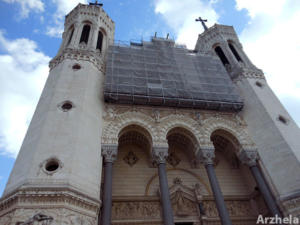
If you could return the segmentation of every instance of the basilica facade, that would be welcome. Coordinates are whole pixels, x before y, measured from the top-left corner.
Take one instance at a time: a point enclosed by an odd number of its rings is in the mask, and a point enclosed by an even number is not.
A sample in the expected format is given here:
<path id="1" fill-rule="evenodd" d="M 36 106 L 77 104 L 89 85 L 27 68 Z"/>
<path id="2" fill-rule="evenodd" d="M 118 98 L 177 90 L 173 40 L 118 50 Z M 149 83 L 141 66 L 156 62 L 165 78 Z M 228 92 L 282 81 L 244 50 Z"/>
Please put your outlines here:
<path id="1" fill-rule="evenodd" d="M 114 41 L 115 24 L 100 4 L 79 4 L 66 17 L 62 43 L 57 55 L 50 61 L 50 73 L 20 151 L 0 202 L 0 225 L 46 224 L 57 225 L 162 225 L 255 225 L 259 216 L 300 217 L 300 153 L 300 130 L 269 87 L 262 71 L 255 66 L 246 55 L 233 27 L 216 24 L 200 33 L 194 50 L 190 50 L 168 38 L 152 37 L 150 41 L 123 43 Z"/>

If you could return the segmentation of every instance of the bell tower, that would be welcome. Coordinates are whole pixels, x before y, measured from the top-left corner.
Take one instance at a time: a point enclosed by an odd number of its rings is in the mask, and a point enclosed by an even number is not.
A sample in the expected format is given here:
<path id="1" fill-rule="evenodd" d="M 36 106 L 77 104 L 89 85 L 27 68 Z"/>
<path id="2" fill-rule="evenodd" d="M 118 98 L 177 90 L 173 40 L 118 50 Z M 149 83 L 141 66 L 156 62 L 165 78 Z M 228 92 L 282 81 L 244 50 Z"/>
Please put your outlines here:
<path id="1" fill-rule="evenodd" d="M 235 31 L 232 26 L 228 26 L 216 24 L 199 35 L 195 50 L 207 54 L 212 55 L 220 59 L 237 88 L 244 101 L 244 108 L 239 114 L 244 119 L 247 124 L 247 128 L 258 148 L 258 152 L 261 158 L 259 161 L 261 169 L 264 171 L 266 179 L 282 211 L 286 214 L 299 215 L 300 209 L 294 202 L 299 201 L 300 193 L 300 183 L 298 171 L 300 170 L 300 155 L 299 151 L 300 147 L 300 133 L 297 125 L 282 105 L 269 86 L 265 78 L 263 71 L 259 69 L 253 64 L 245 53 Z"/>
<path id="2" fill-rule="evenodd" d="M 104 72 L 104 60 L 108 46 L 113 43 L 114 33 L 114 23 L 104 11 L 101 4 L 96 3 L 88 5 L 78 4 L 66 17 L 62 42 L 58 53 L 50 62 L 50 73 L 16 161 L 0 203 L 1 218 L 5 220 L 7 224 L 16 224 L 25 222 L 36 215 L 40 214 L 53 219 L 53 224 L 83 224 L 92 225 L 96 223 L 101 204 L 100 193 L 102 162 L 101 149 L 102 117 L 104 105 L 103 94 Z"/>

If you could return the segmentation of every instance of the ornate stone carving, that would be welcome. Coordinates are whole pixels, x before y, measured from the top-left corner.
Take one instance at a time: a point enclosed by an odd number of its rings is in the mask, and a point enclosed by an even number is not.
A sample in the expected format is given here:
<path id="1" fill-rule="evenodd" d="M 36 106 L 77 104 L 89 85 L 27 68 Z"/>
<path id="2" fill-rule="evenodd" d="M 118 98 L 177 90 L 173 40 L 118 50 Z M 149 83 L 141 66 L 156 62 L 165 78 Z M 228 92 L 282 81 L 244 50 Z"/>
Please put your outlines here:
<path id="1" fill-rule="evenodd" d="M 168 148 L 164 147 L 153 147 L 153 161 L 157 164 L 166 163 L 166 159 L 168 155 Z"/>
<path id="2" fill-rule="evenodd" d="M 244 201 L 232 200 L 230 201 L 226 201 L 226 205 L 230 216 L 242 216 L 240 217 L 247 216 L 256 216 L 256 214 L 251 206 L 251 205 L 250 201 Z"/>
<path id="3" fill-rule="evenodd" d="M 99 200 L 96 200 L 72 190 L 67 188 L 54 188 L 53 186 L 52 190 L 45 188 L 33 188 L 23 189 L 10 195 L 8 195 L 1 199 L 0 208 L 0 218 L 6 217 L 7 213 L 15 211 L 14 215 L 11 217 L 17 220 L 14 222 L 22 222 L 26 221 L 30 218 L 37 214 L 41 213 L 50 217 L 54 218 L 54 225 L 58 215 L 55 210 L 53 212 L 52 208 L 56 206 L 62 208 L 66 207 L 67 208 L 76 210 L 80 214 L 82 213 L 91 217 L 97 218 L 96 217 L 101 204 Z M 23 209 L 19 209 L 21 205 Z M 32 209 L 31 211 L 28 209 Z"/>
<path id="4" fill-rule="evenodd" d="M 240 115 L 236 114 L 235 113 L 234 117 L 237 122 L 240 126 L 246 126 L 246 124 L 244 120 L 242 119 Z"/>
<path id="5" fill-rule="evenodd" d="M 107 162 L 111 162 L 111 163 L 115 161 L 117 156 L 118 150 L 118 146 L 116 145 L 102 145 L 102 156 L 104 157 L 104 161 Z"/>
<path id="6" fill-rule="evenodd" d="M 196 183 L 195 186 L 194 190 L 197 201 L 200 202 L 203 200 L 203 197 L 201 189 L 201 185 L 198 183 Z"/>
<path id="7" fill-rule="evenodd" d="M 49 64 L 50 70 L 51 70 L 64 60 L 66 59 L 79 60 L 84 61 L 88 61 L 92 63 L 98 70 L 104 72 L 104 65 L 102 56 L 97 55 L 96 52 L 94 52 L 89 50 L 79 49 L 81 50 L 75 49 L 67 48 L 63 50 L 62 54 L 52 59 Z"/>
<path id="8" fill-rule="evenodd" d="M 203 117 L 200 112 L 196 112 L 195 115 L 195 117 L 199 125 L 203 125 L 202 124 Z"/>
<path id="9" fill-rule="evenodd" d="M 114 201 L 112 205 L 112 220 L 129 219 L 140 219 L 147 220 L 147 219 L 151 220 L 156 219 L 160 219 L 161 217 L 160 206 L 160 202 L 158 201 L 137 201 L 131 202 L 133 201 L 123 202 L 116 202 Z"/>
<path id="10" fill-rule="evenodd" d="M 53 217 L 49 216 L 39 213 L 37 214 L 36 214 L 23 223 L 19 224 L 22 225 L 32 225 L 37 224 L 46 225 L 50 225 L 52 223 L 53 219 Z"/>
<path id="11" fill-rule="evenodd" d="M 254 211 L 249 200 L 226 200 L 225 203 L 229 213 L 231 217 L 251 217 L 255 218 L 257 215 Z M 210 201 L 205 200 L 207 201 L 203 201 L 203 205 L 206 213 L 206 216 L 211 217 L 218 217 L 218 213 L 215 202 L 208 200 Z"/>
<path id="12" fill-rule="evenodd" d="M 215 130 L 222 129 L 232 134 L 236 138 L 238 145 L 245 149 L 254 148 L 255 146 L 248 133 L 244 122 L 240 117 L 235 114 L 229 113 L 221 113 L 201 112 L 201 127 L 194 112 L 184 110 L 176 111 L 176 114 L 172 113 L 169 109 L 159 109 L 159 119 L 156 113 L 156 117 L 160 122 L 156 124 L 153 109 L 145 107 L 137 106 L 133 108 L 124 106 L 114 107 L 108 106 L 105 115 L 105 124 L 102 137 L 102 143 L 117 145 L 118 143 L 118 136 L 122 129 L 126 127 L 134 124 L 143 128 L 149 133 L 149 140 L 152 140 L 152 146 L 168 146 L 166 138 L 174 128 L 178 129 L 182 128 L 183 132 L 185 128 L 190 133 L 183 133 L 190 138 L 194 146 L 200 146 L 201 149 L 211 145 L 211 141 L 210 139 L 211 135 Z M 199 119 L 200 114 L 196 113 Z"/>
<path id="13" fill-rule="evenodd" d="M 202 148 L 198 150 L 198 154 L 197 157 L 200 161 L 206 165 L 210 164 L 214 165 L 215 162 L 214 161 L 215 155 L 214 150 L 214 146 L 207 146 L 204 148 Z"/>
<path id="14" fill-rule="evenodd" d="M 24 208 L 17 209 L 12 213 L 0 218 L 0 224 L 3 225 L 48 225 L 51 223 L 46 223 L 44 219 L 48 218 L 53 218 L 51 225 L 90 225 L 96 225 L 96 213 L 95 217 L 91 217 L 79 212 L 60 207 L 60 208 L 56 209 L 52 209 L 51 207 L 43 209 L 45 205 L 33 208 L 28 208 L 24 209 Z M 42 214 L 47 214 L 47 217 L 41 217 L 41 214 L 37 212 L 42 212 Z M 35 206 L 30 206 L 33 207 Z"/>
<path id="15" fill-rule="evenodd" d="M 114 108 L 112 107 L 106 107 L 106 110 L 104 111 L 103 118 L 106 120 L 114 120 L 116 117 L 116 113 Z"/>
<path id="16" fill-rule="evenodd" d="M 247 150 L 243 149 L 238 155 L 239 158 L 241 162 L 249 166 L 250 167 L 255 166 L 256 164 L 256 162 L 258 158 L 258 153 L 256 149 L 249 149 Z"/>
<path id="17" fill-rule="evenodd" d="M 175 152 L 171 152 L 166 159 L 168 163 L 174 167 L 175 167 L 179 164 L 181 160 L 176 156 Z"/>
<path id="18" fill-rule="evenodd" d="M 300 199 L 299 195 L 287 200 L 283 200 L 283 203 L 282 204 L 284 208 L 286 215 L 290 214 L 294 216 L 300 216 Z"/>
<path id="19" fill-rule="evenodd" d="M 201 143 L 209 143 L 210 141 L 210 137 L 213 132 L 218 129 L 222 129 L 229 132 L 230 133 L 238 140 L 239 144 L 245 148 L 252 148 L 255 146 L 244 126 L 240 126 L 238 121 L 235 119 L 233 120 L 232 118 L 223 116 L 220 115 L 220 116 L 216 118 L 212 117 L 208 117 L 208 118 L 204 120 L 202 128 L 203 128 L 202 133 L 203 131 L 203 138 Z"/>
<path id="20" fill-rule="evenodd" d="M 195 202 L 193 202 L 184 196 L 184 194 L 181 189 L 178 189 L 175 193 L 174 197 L 172 198 L 172 202 L 173 210 L 174 214 L 181 217 L 182 216 L 186 216 L 197 215 L 197 206 Z"/>
<path id="21" fill-rule="evenodd" d="M 158 133 L 157 129 L 155 129 L 155 122 L 151 116 L 147 115 L 146 114 L 139 111 L 130 111 L 130 109 L 128 109 L 128 110 L 122 113 L 117 114 L 116 110 L 115 113 L 115 117 L 107 120 L 105 126 L 103 130 L 102 139 L 102 143 L 107 144 L 113 144 L 117 145 L 118 143 L 118 136 L 122 129 L 126 127 L 127 126 L 134 124 L 143 128 L 150 134 L 150 139 L 154 141 L 160 136 Z"/>
<path id="22" fill-rule="evenodd" d="M 139 159 L 138 158 L 134 153 L 135 152 L 129 151 L 127 155 L 123 158 L 124 161 L 132 167 Z"/>
<path id="23" fill-rule="evenodd" d="M 153 116 L 156 123 L 159 123 L 160 121 L 160 111 L 156 109 L 154 110 L 153 111 Z"/>

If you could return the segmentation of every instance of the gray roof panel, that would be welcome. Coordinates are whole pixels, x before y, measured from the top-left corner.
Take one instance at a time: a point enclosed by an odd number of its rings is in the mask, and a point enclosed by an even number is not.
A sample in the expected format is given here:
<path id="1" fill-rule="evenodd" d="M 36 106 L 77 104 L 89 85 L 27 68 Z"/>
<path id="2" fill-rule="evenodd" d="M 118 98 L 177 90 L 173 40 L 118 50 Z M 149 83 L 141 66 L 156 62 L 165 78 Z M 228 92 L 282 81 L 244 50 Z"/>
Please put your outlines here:
<path id="1" fill-rule="evenodd" d="M 230 111 L 238 111 L 242 109 L 243 103 L 239 95 L 222 64 L 218 58 L 212 56 L 196 53 L 190 53 L 187 49 L 181 48 L 177 48 L 172 41 L 164 39 L 153 39 L 152 42 L 147 42 L 140 46 L 110 46 L 108 50 L 106 69 L 105 88 L 104 93 L 105 101 L 113 103 L 164 106 L 206 109 Z"/>

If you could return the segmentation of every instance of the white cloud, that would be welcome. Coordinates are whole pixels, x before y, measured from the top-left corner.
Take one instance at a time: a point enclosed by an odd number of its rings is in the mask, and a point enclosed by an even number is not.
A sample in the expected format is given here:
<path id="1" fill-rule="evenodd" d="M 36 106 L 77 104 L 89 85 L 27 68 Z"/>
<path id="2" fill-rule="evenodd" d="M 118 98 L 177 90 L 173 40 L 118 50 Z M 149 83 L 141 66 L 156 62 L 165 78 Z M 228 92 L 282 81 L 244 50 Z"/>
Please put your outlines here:
<path id="1" fill-rule="evenodd" d="M 246 9 L 251 17 L 253 18 L 259 14 L 263 14 L 262 13 L 267 15 L 274 16 L 280 15 L 281 12 L 286 0 L 262 0 L 264 1 L 258 0 L 236 0 L 236 8 L 239 10 Z"/>
<path id="2" fill-rule="evenodd" d="M 44 5 L 42 1 L 40 0 L 1 0 L 7 3 L 16 3 L 20 4 L 21 8 L 21 17 L 24 18 L 28 17 L 28 16 L 31 11 L 38 12 L 43 12 L 44 10 Z"/>
<path id="3" fill-rule="evenodd" d="M 184 0 L 186 1 L 178 0 L 155 0 L 155 11 L 157 14 L 161 14 L 166 21 L 169 26 L 177 33 L 177 42 L 186 44 L 188 48 L 194 49 L 198 36 L 203 30 L 201 24 L 198 22 L 194 20 L 200 16 L 203 18 L 208 19 L 208 26 L 213 25 L 218 19 L 218 15 L 213 8 L 214 1 L 210 1 L 209 3 L 205 3 L 201 0 Z"/>
<path id="4" fill-rule="evenodd" d="M 52 37 L 61 37 L 62 34 L 64 30 L 64 18 L 66 14 L 67 14 L 79 3 L 87 4 L 87 0 L 52 0 L 52 1 L 56 6 L 56 11 L 53 16 L 54 24 L 55 25 L 49 26 L 47 28 L 46 34 Z"/>
<path id="5" fill-rule="evenodd" d="M 264 70 L 268 82 L 274 91 L 279 97 L 293 116 L 295 110 L 289 107 L 292 105 L 285 103 L 285 99 L 294 99 L 294 104 L 297 104 L 300 108 L 300 74 L 298 64 L 299 66 L 300 52 L 300 30 L 298 30 L 300 18 L 300 2 L 296 3 L 288 0 L 269 1 L 247 0 L 236 0 L 238 10 L 239 9 L 246 8 L 251 18 L 249 24 L 246 26 L 241 35 L 241 40 L 245 48 L 245 51 L 251 59 L 255 65 Z M 296 121 L 300 126 L 300 120 Z"/>
<path id="6" fill-rule="evenodd" d="M 32 116 L 40 94 L 44 85 L 48 72 L 48 63 L 50 58 L 38 50 L 35 42 L 27 39 L 23 39 L 9 40 L 5 38 L 3 32 L 0 31 L 0 45 L 4 53 L 0 54 L 0 109 L 0 149 L 2 150 L 1 154 L 6 154 L 15 158 L 18 152 Z"/>

